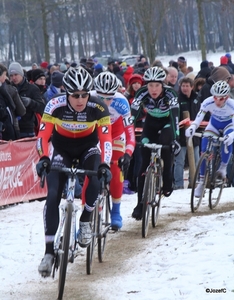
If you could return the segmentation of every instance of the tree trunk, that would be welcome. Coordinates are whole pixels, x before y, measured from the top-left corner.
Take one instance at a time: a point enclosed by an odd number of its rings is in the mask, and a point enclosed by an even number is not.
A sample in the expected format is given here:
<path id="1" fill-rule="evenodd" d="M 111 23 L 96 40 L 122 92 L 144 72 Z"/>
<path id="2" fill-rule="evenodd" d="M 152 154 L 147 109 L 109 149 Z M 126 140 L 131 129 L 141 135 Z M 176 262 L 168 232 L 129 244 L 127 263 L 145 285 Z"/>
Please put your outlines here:
<path id="1" fill-rule="evenodd" d="M 199 36 L 202 60 L 206 60 L 206 49 L 205 32 L 204 20 L 203 13 L 202 4 L 202 0 L 195 0 L 197 1 L 198 15 L 198 24 L 200 36 Z"/>

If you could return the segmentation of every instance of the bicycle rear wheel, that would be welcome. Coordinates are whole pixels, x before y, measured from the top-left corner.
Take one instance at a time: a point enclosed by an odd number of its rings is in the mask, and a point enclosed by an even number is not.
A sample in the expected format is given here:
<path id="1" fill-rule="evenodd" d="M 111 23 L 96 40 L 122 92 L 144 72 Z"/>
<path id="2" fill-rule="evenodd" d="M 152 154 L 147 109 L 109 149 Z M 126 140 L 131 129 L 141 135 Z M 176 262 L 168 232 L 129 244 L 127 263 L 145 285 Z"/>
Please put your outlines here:
<path id="1" fill-rule="evenodd" d="M 64 288 L 65 284 L 67 267 L 68 261 L 69 250 L 70 238 L 71 227 L 72 215 L 73 207 L 72 203 L 67 203 L 66 210 L 65 212 L 66 216 L 64 227 L 63 237 L 62 242 L 62 246 L 61 253 L 59 258 L 60 262 L 59 271 L 58 290 L 58 300 L 62 300 L 63 296 Z"/>
<path id="2" fill-rule="evenodd" d="M 148 232 L 150 216 L 151 206 L 151 202 L 153 201 L 154 197 L 154 169 L 151 165 L 147 171 L 147 173 L 145 179 L 143 194 L 143 204 L 142 223 L 142 237 L 144 238 L 147 236 Z"/>
<path id="3" fill-rule="evenodd" d="M 153 182 L 153 195 L 155 195 L 152 204 L 152 226 L 155 228 L 158 222 L 159 214 L 161 205 L 162 187 L 162 172 L 161 159 L 158 159 L 157 162 L 157 172 L 153 174 L 154 178 Z"/>
<path id="4" fill-rule="evenodd" d="M 97 239 L 98 245 L 98 256 L 99 262 L 103 262 L 104 254 L 105 250 L 106 242 L 108 231 L 110 227 L 110 200 L 109 191 L 108 193 L 105 197 L 104 195 L 101 205 L 102 207 L 101 212 L 99 209 L 98 220 L 98 241 Z"/>
<path id="5" fill-rule="evenodd" d="M 98 204 L 96 204 L 95 208 L 92 213 L 91 218 L 92 233 L 92 237 L 91 242 L 87 248 L 86 253 L 86 272 L 89 276 L 92 272 L 92 267 L 94 251 L 96 240 L 97 222 L 98 208 Z"/>
<path id="6" fill-rule="evenodd" d="M 224 181 L 222 178 L 218 178 L 216 174 L 216 172 L 218 169 L 219 168 L 221 159 L 219 153 L 216 152 L 212 169 L 212 173 L 210 186 L 209 193 L 209 205 L 210 209 L 211 209 L 215 208 L 218 204 L 220 200 L 222 192 L 224 185 Z"/>
<path id="7" fill-rule="evenodd" d="M 200 158 L 197 166 L 195 174 L 192 188 L 190 204 L 191 206 L 191 210 L 193 213 L 197 211 L 200 205 L 205 193 L 206 185 L 208 181 L 209 174 L 210 168 L 210 161 L 206 153 L 203 153 Z M 195 190 L 200 179 L 200 168 L 203 162 L 205 163 L 205 172 L 203 184 L 203 189 L 202 189 L 200 197 L 195 197 Z"/>
<path id="8" fill-rule="evenodd" d="M 234 154 L 232 154 L 232 156 L 229 162 L 227 169 L 227 187 L 230 187 L 234 186 Z"/>

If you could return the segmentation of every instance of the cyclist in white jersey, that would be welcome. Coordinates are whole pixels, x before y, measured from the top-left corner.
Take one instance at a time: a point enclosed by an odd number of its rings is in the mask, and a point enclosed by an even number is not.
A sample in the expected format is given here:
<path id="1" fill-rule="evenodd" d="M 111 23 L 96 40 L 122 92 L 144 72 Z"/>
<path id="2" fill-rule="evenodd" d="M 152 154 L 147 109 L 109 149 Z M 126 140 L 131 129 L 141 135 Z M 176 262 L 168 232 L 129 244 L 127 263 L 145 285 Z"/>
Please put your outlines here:
<path id="1" fill-rule="evenodd" d="M 230 88 L 229 84 L 225 81 L 217 81 L 211 88 L 211 92 L 212 96 L 206 99 L 202 104 L 200 110 L 191 126 L 186 130 L 185 135 L 188 137 L 192 137 L 202 121 L 206 113 L 210 112 L 211 116 L 208 124 L 205 129 L 203 139 L 202 137 L 201 151 L 205 152 L 208 140 L 207 136 L 213 135 L 218 137 L 222 133 L 225 139 L 223 144 L 227 146 L 228 152 L 227 154 L 224 150 L 224 145 L 222 151 L 222 161 L 218 170 L 217 171 L 217 175 L 222 178 L 226 178 L 226 170 L 228 162 L 232 153 L 233 144 L 234 136 L 234 100 L 229 97 L 230 92 Z M 195 190 L 195 197 L 199 197 L 201 196 L 203 180 L 204 176 L 205 169 L 205 165 L 202 163 L 200 171 L 200 181 L 198 185 Z"/>

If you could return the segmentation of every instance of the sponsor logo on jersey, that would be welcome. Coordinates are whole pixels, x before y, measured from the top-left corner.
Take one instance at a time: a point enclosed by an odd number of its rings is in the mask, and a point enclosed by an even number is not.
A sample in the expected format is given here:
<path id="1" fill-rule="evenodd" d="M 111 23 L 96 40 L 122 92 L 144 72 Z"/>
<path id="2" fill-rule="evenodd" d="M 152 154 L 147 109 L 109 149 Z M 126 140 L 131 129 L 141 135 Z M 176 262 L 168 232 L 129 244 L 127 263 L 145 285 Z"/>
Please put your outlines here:
<path id="1" fill-rule="evenodd" d="M 70 131 L 81 130 L 87 129 L 89 127 L 85 124 L 70 123 L 66 123 L 62 122 L 61 124 L 61 128 L 62 127 Z"/>
<path id="2" fill-rule="evenodd" d="M 62 106 L 66 106 L 67 104 L 66 95 L 64 95 L 54 98 L 52 98 L 47 104 L 45 108 L 44 112 L 48 114 L 52 114 L 55 109 Z"/>
<path id="3" fill-rule="evenodd" d="M 114 98 L 112 104 L 111 102 L 111 106 L 121 115 L 124 115 L 130 112 L 130 108 L 128 102 L 127 102 L 126 98 Z"/>
<path id="4" fill-rule="evenodd" d="M 42 148 L 42 138 L 38 138 L 37 140 L 37 144 L 36 148 L 37 146 L 37 150 L 38 152 L 40 157 L 43 153 Z"/>
<path id="5" fill-rule="evenodd" d="M 104 142 L 104 161 L 108 163 L 112 162 L 111 161 L 112 153 L 112 144 L 109 142 Z"/>

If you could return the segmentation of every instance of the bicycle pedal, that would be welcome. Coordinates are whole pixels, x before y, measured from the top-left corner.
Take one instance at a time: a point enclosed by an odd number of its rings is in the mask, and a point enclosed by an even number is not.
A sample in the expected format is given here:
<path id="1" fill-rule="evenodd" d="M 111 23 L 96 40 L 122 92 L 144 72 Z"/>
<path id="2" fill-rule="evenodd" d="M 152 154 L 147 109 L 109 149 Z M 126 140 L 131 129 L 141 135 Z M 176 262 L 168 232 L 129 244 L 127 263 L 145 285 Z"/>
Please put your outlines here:
<path id="1" fill-rule="evenodd" d="M 119 228 L 115 226 L 111 226 L 110 229 L 113 233 L 119 231 L 121 230 Z"/>

